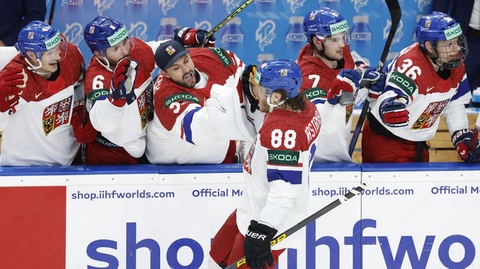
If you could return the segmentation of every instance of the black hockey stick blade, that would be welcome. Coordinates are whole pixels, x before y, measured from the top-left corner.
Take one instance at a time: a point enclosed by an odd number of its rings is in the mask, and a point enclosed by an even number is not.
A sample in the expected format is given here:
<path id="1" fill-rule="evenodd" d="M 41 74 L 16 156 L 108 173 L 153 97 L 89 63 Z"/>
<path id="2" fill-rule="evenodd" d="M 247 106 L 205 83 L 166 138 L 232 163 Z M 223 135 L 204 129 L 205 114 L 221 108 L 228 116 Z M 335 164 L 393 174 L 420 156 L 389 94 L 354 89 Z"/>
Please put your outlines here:
<path id="1" fill-rule="evenodd" d="M 391 44 L 393 40 L 400 22 L 402 15 L 398 0 L 385 0 L 391 17 L 391 25 L 388 37 L 385 44 L 377 67 L 377 71 L 380 71 L 383 67 L 389 52 Z M 359 117 L 353 134 L 349 146 L 349 155 L 352 156 L 354 150 L 367 113 L 369 106 L 369 102 L 367 98 L 364 103 Z"/>
<path id="2" fill-rule="evenodd" d="M 271 247 L 277 244 L 293 234 L 299 230 L 305 227 L 310 223 L 324 215 L 337 207 L 347 201 L 361 193 L 368 188 L 368 183 L 362 183 L 347 193 L 311 215 L 306 218 L 300 222 L 296 224 L 284 232 L 274 237 L 271 242 Z M 242 265 L 246 263 L 245 257 L 240 258 L 240 259 L 226 267 L 225 269 L 237 269 Z"/>
<path id="3" fill-rule="evenodd" d="M 254 1 L 252 0 L 246 0 L 246 1 L 233 11 L 223 20 L 210 31 L 206 34 L 206 36 L 205 40 L 206 40 L 214 34 L 220 29 L 224 26 L 251 3 Z"/>

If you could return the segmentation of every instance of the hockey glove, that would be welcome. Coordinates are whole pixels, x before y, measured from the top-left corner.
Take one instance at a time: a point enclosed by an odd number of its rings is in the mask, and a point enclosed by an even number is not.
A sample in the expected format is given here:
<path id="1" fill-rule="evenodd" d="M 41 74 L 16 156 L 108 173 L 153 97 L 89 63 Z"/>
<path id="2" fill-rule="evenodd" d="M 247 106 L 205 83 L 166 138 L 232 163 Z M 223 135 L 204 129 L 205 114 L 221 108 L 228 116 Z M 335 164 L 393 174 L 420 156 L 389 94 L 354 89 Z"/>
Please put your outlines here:
<path id="1" fill-rule="evenodd" d="M 0 76 L 0 112 L 10 111 L 11 114 L 15 113 L 15 107 L 19 102 L 19 98 L 23 91 L 23 88 L 25 88 L 28 77 L 25 72 L 22 68 L 12 68 L 8 69 L 4 69 Z"/>
<path id="2" fill-rule="evenodd" d="M 377 71 L 376 68 L 367 65 L 361 61 L 356 61 L 355 64 L 358 67 L 364 69 L 364 74 L 362 79 L 360 83 L 360 88 L 368 88 L 368 97 L 371 99 L 376 99 L 382 92 L 385 86 L 386 77 L 385 73 L 381 71 Z"/>
<path id="3" fill-rule="evenodd" d="M 381 103 L 379 111 L 383 122 L 388 126 L 393 127 L 401 127 L 407 125 L 409 120 L 409 112 L 406 108 L 406 97 L 392 97 L 386 99 Z"/>
<path id="4" fill-rule="evenodd" d="M 361 72 L 354 70 L 349 69 L 347 70 L 342 70 L 337 76 L 330 89 L 327 93 L 327 102 L 333 105 L 337 104 L 337 103 L 343 106 L 353 104 L 354 94 L 355 90 L 359 87 L 359 83 L 362 76 Z"/>
<path id="5" fill-rule="evenodd" d="M 173 32 L 173 39 L 177 41 L 186 47 L 214 47 L 216 42 L 216 38 L 212 35 L 207 40 L 206 36 L 208 33 L 208 31 L 201 29 L 192 28 L 186 27 L 176 27 Z"/>
<path id="6" fill-rule="evenodd" d="M 89 119 L 88 112 L 84 110 L 84 105 L 81 105 L 74 108 L 73 114 L 72 116 L 71 123 L 74 133 L 75 138 L 79 143 L 86 144 L 94 141 L 97 136 L 97 132 L 92 125 Z"/>
<path id="7" fill-rule="evenodd" d="M 460 158 L 464 161 L 468 163 L 479 162 L 480 152 L 480 144 L 477 138 L 475 144 L 470 147 L 470 142 L 472 142 L 473 134 L 474 132 L 468 129 L 462 129 L 454 132 L 452 136 L 452 143 L 455 147 Z"/>
<path id="8" fill-rule="evenodd" d="M 271 251 L 271 241 L 277 232 L 277 230 L 273 228 L 263 224 L 261 224 L 254 220 L 252 220 L 245 236 L 246 238 L 244 244 L 244 251 L 246 260 L 246 264 L 253 269 L 267 269 L 267 263 L 269 267 L 274 265 L 274 260 Z"/>
<path id="9" fill-rule="evenodd" d="M 137 98 L 134 91 L 134 85 L 138 68 L 138 64 L 134 61 L 132 61 L 128 58 L 124 58 L 118 62 L 116 67 L 113 72 L 112 80 L 109 99 L 115 106 L 120 107 L 124 106 L 125 103 L 130 104 Z"/>
<path id="10" fill-rule="evenodd" d="M 257 69 L 256 65 L 248 65 L 245 69 L 242 74 L 242 89 L 244 94 L 247 98 L 250 104 L 250 109 L 253 114 L 257 109 L 259 109 L 258 105 L 259 101 L 253 96 L 252 90 L 250 85 L 251 81 L 255 75 Z"/>

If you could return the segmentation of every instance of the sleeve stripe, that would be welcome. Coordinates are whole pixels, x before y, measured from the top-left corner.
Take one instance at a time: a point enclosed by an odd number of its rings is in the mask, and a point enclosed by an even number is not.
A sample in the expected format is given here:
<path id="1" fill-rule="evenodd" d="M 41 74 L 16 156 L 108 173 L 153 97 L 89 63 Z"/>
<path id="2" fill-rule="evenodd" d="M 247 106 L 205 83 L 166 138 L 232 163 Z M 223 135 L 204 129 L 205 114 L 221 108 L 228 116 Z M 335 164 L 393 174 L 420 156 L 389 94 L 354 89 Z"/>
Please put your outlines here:
<path id="1" fill-rule="evenodd" d="M 193 136 L 192 133 L 191 125 L 193 120 L 193 117 L 197 111 L 201 109 L 201 107 L 198 107 L 188 112 L 185 116 L 183 120 L 182 127 L 182 132 L 183 136 L 182 138 L 186 140 L 188 142 L 192 144 L 194 144 L 192 136 Z"/>

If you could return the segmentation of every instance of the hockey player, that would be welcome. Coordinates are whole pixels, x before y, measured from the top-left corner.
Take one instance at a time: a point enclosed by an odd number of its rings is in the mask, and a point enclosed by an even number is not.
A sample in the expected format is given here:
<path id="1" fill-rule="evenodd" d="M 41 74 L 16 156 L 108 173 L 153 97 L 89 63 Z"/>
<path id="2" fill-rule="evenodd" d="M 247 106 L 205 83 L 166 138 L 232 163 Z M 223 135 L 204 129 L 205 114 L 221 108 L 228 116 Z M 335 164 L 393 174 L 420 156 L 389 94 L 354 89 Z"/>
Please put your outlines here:
<path id="1" fill-rule="evenodd" d="M 466 78 L 464 60 L 468 52 L 467 45 L 459 24 L 446 14 L 439 12 L 434 12 L 429 15 L 424 16 L 420 19 L 416 28 L 417 42 L 402 50 L 387 67 L 386 87 L 367 116 L 363 131 L 362 144 L 362 154 L 363 162 L 429 162 L 428 146 L 425 141 L 432 139 L 438 127 L 441 113 L 445 116 L 452 139 L 452 143 L 456 148 L 460 158 L 466 162 L 478 162 L 480 154 L 480 146 L 478 141 L 470 146 L 472 131 L 468 129 L 468 120 L 465 107 L 470 101 L 471 95 Z"/>
<path id="2" fill-rule="evenodd" d="M 153 120 L 148 126 L 146 156 L 151 163 L 158 164 L 167 164 L 230 163 L 235 162 L 236 146 L 236 140 L 253 140 L 255 133 L 253 126 L 247 119 L 243 104 L 242 88 L 240 81 L 244 67 L 243 62 L 233 53 L 220 48 L 193 48 L 185 49 L 178 41 L 170 40 L 159 46 L 155 54 L 155 60 L 161 71 L 156 81 L 154 99 L 155 115 Z"/>
<path id="3" fill-rule="evenodd" d="M 149 162 L 144 157 L 146 142 L 145 136 L 147 124 L 153 117 L 153 74 L 155 69 L 154 52 L 162 41 L 155 41 L 145 42 L 137 38 L 130 38 L 128 31 L 124 24 L 108 17 L 99 16 L 85 26 L 84 33 L 85 40 L 94 55 L 92 57 L 86 72 L 85 83 L 85 91 L 88 101 L 89 116 L 93 125 L 99 132 L 87 145 L 86 158 L 86 164 L 132 164 Z M 174 39 L 184 40 L 188 36 L 189 45 L 203 45 L 205 38 L 201 31 L 193 28 L 177 28 L 175 34 Z M 213 44 L 215 39 L 211 37 L 206 44 Z"/>
<path id="4" fill-rule="evenodd" d="M 350 39 L 349 28 L 346 20 L 336 11 L 326 7 L 306 13 L 303 25 L 308 42 L 299 53 L 297 61 L 302 70 L 303 77 L 301 90 L 309 100 L 314 103 L 322 116 L 322 130 L 318 136 L 317 149 L 314 162 L 353 162 L 348 150 L 352 125 L 352 116 L 355 98 L 357 94 L 362 74 L 364 80 L 370 80 L 370 86 L 374 91 L 377 86 L 372 84 L 378 80 L 379 74 L 373 68 L 369 68 L 362 64 L 362 68 L 355 70 L 356 66 L 348 45 Z"/>
<path id="5" fill-rule="evenodd" d="M 153 84 L 152 76 L 155 66 L 152 48 L 140 39 L 129 37 L 128 31 L 124 24 L 110 18 L 99 16 L 87 24 L 84 29 L 84 37 L 86 42 L 93 54 L 86 72 L 85 81 L 85 93 L 87 97 L 87 106 L 92 124 L 99 133 L 87 144 L 86 159 L 86 164 L 138 164 L 145 150 L 145 135 L 146 127 L 152 112 Z"/>
<path id="6" fill-rule="evenodd" d="M 81 136 L 81 121 L 83 106 L 83 88 L 84 62 L 81 52 L 75 45 L 68 43 L 60 33 L 49 25 L 40 21 L 32 21 L 20 31 L 16 45 L 19 52 L 4 68 L 0 73 L 0 131 L 2 131 L 2 141 L 0 159 L 0 165 L 9 166 L 54 165 L 70 165 L 74 159 L 80 145 L 74 136 Z"/>
<path id="7" fill-rule="evenodd" d="M 270 242 L 278 231 L 282 232 L 304 219 L 307 215 L 306 208 L 308 196 L 308 184 L 311 164 L 315 150 L 316 139 L 320 129 L 320 115 L 315 106 L 299 92 L 302 79 L 301 69 L 294 61 L 280 59 L 268 61 L 260 65 L 256 73 L 252 74 L 253 94 L 258 100 L 259 109 L 266 114 L 263 124 L 243 166 L 245 185 L 242 199 L 237 208 L 227 219 L 212 240 L 210 251 L 209 268 L 224 268 L 245 256 L 247 262 L 238 268 L 274 268 L 278 261 L 278 257 L 288 245 L 288 238 L 276 246 L 282 249 L 271 250 Z"/>

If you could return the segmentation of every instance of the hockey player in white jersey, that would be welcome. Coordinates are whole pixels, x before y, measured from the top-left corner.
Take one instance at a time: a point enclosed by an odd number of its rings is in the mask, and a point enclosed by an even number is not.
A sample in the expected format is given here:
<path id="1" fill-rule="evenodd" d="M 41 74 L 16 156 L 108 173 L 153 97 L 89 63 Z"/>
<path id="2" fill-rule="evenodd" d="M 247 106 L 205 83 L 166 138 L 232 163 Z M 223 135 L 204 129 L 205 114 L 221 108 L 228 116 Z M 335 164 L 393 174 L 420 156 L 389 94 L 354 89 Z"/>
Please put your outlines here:
<path id="1" fill-rule="evenodd" d="M 163 41 L 153 41 L 145 42 L 137 38 L 130 38 L 128 30 L 124 24 L 109 17 L 98 16 L 86 25 L 84 31 L 85 40 L 94 55 L 91 60 L 87 69 L 85 79 L 85 93 L 88 98 L 87 106 L 92 124 L 98 132 L 87 144 L 86 151 L 86 164 L 133 164 L 147 162 L 143 155 L 145 151 L 146 142 L 145 138 L 147 126 L 153 115 L 153 74 L 155 69 L 154 52 Z M 182 41 L 187 38 L 189 46 L 198 46 L 202 44 L 214 44 L 214 37 L 210 37 L 207 43 L 202 31 L 194 28 L 181 28 L 174 30 L 177 35 L 173 36 Z M 182 29 L 181 35 L 177 33 Z"/>
<path id="2" fill-rule="evenodd" d="M 2 131 L 2 141 L 0 159 L 0 165 L 13 166 L 46 165 L 71 165 L 78 151 L 80 143 L 75 138 L 81 130 L 81 121 L 83 106 L 83 86 L 84 64 L 83 57 L 78 47 L 66 41 L 60 33 L 49 25 L 40 21 L 33 21 L 20 31 L 16 47 L 20 51 L 5 67 L 0 73 L 0 131 Z"/>
<path id="3" fill-rule="evenodd" d="M 459 24 L 452 18 L 442 12 L 433 12 L 432 14 L 424 16 L 419 20 L 416 30 L 417 42 L 402 50 L 388 66 L 385 89 L 367 115 L 362 138 L 362 162 L 429 162 L 428 148 L 426 141 L 432 139 L 436 132 L 440 121 L 440 115 L 444 114 L 452 139 L 452 143 L 456 148 L 461 159 L 467 162 L 478 162 L 480 154 L 480 146 L 478 142 L 470 147 L 472 136 L 472 131 L 468 129 L 468 121 L 465 105 L 469 104 L 471 95 L 466 78 L 464 60 L 468 52 L 467 45 Z"/>
<path id="4" fill-rule="evenodd" d="M 209 263 L 209 268 L 224 268 L 245 256 L 247 262 L 238 268 L 249 268 L 258 269 L 274 268 L 278 261 L 278 257 L 288 245 L 289 239 L 287 238 L 271 250 L 270 242 L 278 231 L 283 232 L 307 217 L 307 205 L 310 170 L 316 148 L 315 144 L 321 125 L 320 115 L 315 106 L 299 92 L 302 79 L 300 67 L 294 61 L 281 59 L 268 61 L 260 65 L 256 73 L 252 75 L 253 94 L 258 100 L 259 109 L 266 113 L 264 121 L 243 165 L 243 172 L 245 183 L 242 199 L 237 208 L 229 217 L 214 237 L 211 244 Z"/>
<path id="5" fill-rule="evenodd" d="M 191 48 L 185 49 L 178 41 L 170 40 L 159 46 L 155 54 L 155 60 L 161 71 L 155 85 L 154 102 L 154 118 L 147 128 L 147 143 L 146 156 L 151 163 L 158 164 L 168 164 L 231 163 L 236 161 L 236 142 L 242 140 L 254 141 L 255 133 L 253 126 L 247 118 L 244 106 L 241 78 L 245 65 L 233 52 L 218 48 Z"/>

